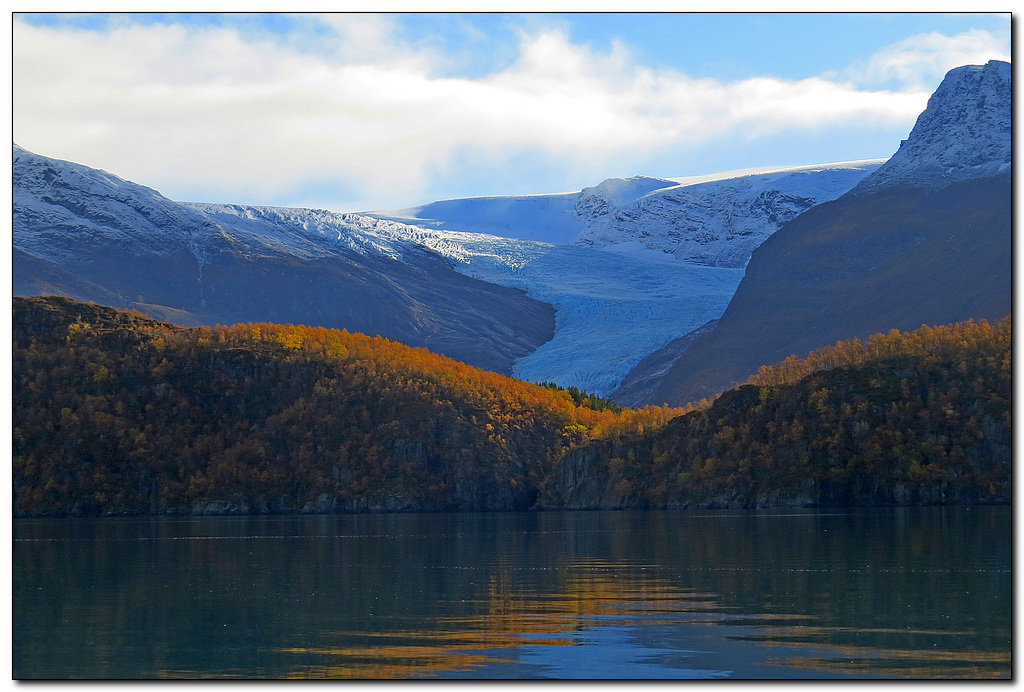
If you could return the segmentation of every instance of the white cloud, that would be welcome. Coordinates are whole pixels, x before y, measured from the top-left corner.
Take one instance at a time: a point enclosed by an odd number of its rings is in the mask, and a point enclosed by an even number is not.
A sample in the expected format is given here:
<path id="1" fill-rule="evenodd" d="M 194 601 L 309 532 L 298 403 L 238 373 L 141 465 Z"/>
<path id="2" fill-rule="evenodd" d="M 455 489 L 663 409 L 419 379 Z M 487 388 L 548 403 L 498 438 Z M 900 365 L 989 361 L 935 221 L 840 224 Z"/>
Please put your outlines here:
<path id="1" fill-rule="evenodd" d="M 233 28 L 188 28 L 176 25 L 118 26 L 107 32 L 31 26 L 16 18 L 14 34 L 14 140 L 39 153 L 79 161 L 152 186 L 173 197 L 202 193 L 208 200 L 259 203 L 338 185 L 336 202 L 358 210 L 363 204 L 421 203 L 432 174 L 454 175 L 455 160 L 491 161 L 496 170 L 522 154 L 535 151 L 547 166 L 562 160 L 567 169 L 620 165 L 633 172 L 646 156 L 707 147 L 724 140 L 748 140 L 802 130 L 855 123 L 912 124 L 933 86 L 899 92 L 858 88 L 853 80 L 754 78 L 729 84 L 641 66 L 622 42 L 604 53 L 572 43 L 562 31 L 522 33 L 519 58 L 501 72 L 474 79 L 437 76 L 438 54 L 399 42 L 388 17 L 329 15 L 324 19 L 332 28 L 309 39 L 244 36 Z M 964 55 L 986 42 L 981 35 L 945 42 L 913 36 L 858 67 L 862 79 L 920 74 L 960 50 Z"/>
<path id="2" fill-rule="evenodd" d="M 935 90 L 942 78 L 952 68 L 968 64 L 983 64 L 992 59 L 1010 61 L 1008 36 L 1000 36 L 981 29 L 973 29 L 952 36 L 948 36 L 937 32 L 925 33 L 908 37 L 877 52 L 866 60 L 854 62 L 844 71 L 827 75 L 832 78 L 845 79 L 860 86 L 872 86 L 888 83 L 895 83 L 905 88 Z"/>
<path id="3" fill-rule="evenodd" d="M 652 70 L 635 64 L 624 46 L 617 46 L 606 56 L 570 44 L 561 33 L 528 37 L 524 42 L 522 59 L 509 70 L 487 80 L 487 84 L 499 88 L 550 125 L 533 136 L 553 135 L 547 147 L 571 151 L 575 145 L 612 155 L 619 151 L 670 146 L 696 146 L 725 134 L 761 135 L 793 129 L 868 120 L 883 123 L 910 121 L 922 110 L 928 93 L 867 92 L 818 78 L 795 80 L 761 77 L 726 83 L 708 79 L 695 79 L 677 72 Z"/>

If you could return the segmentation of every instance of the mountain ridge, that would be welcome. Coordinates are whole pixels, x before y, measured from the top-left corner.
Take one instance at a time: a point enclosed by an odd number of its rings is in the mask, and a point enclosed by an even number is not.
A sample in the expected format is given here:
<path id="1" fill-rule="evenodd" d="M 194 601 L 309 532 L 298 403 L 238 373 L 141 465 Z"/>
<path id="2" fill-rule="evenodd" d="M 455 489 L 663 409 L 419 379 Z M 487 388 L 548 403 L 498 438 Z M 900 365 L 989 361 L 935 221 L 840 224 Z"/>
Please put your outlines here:
<path id="1" fill-rule="evenodd" d="M 926 109 L 920 114 L 909 136 L 883 166 L 860 182 L 853 190 L 853 194 L 863 194 L 882 187 L 902 184 L 911 186 L 937 188 L 956 181 L 997 175 L 1009 171 L 1011 166 L 1012 138 L 1011 107 L 1012 103 L 1011 64 L 1003 61 L 992 60 L 984 65 L 967 65 L 951 69 L 929 99 Z"/>
<path id="2" fill-rule="evenodd" d="M 689 344 L 645 401 L 680 403 L 713 396 L 743 381 L 759 366 L 842 339 L 865 338 L 871 333 L 980 318 L 996 320 L 1011 312 L 1012 184 L 1003 125 L 1009 122 L 1010 100 L 983 98 L 993 82 L 1009 78 L 1009 65 L 989 63 L 986 67 L 950 70 L 899 152 L 847 194 L 813 208 L 789 222 L 754 251 L 743 278 L 716 327 Z M 969 149 L 973 136 L 981 139 L 975 151 L 992 159 L 974 158 L 962 167 L 935 168 L 940 152 Z M 977 123 L 991 123 L 994 131 L 978 133 Z M 986 112 L 963 114 L 962 109 L 969 106 Z"/>
<path id="3" fill-rule="evenodd" d="M 153 190 L 88 167 L 38 156 L 15 145 L 15 292 L 23 296 L 47 292 L 142 309 L 158 317 L 189 325 L 254 319 L 336 326 L 397 338 L 532 381 L 552 381 L 607 396 L 642 357 L 721 313 L 735 289 L 750 245 L 777 229 L 768 204 L 746 217 L 757 227 L 755 238 L 723 239 L 735 261 L 699 263 L 655 247 L 641 220 L 637 234 L 603 246 L 591 242 L 562 245 L 470 232 L 502 221 L 510 229 L 532 228 L 541 237 L 552 218 L 580 233 L 587 221 L 575 208 L 582 197 L 593 201 L 600 190 L 622 203 L 657 198 L 660 190 L 685 190 L 687 195 L 728 187 L 734 202 L 756 183 L 759 194 L 783 176 L 785 190 L 798 185 L 837 194 L 833 181 L 819 186 L 812 180 L 838 170 L 846 188 L 869 171 L 859 163 L 743 171 L 739 183 L 724 174 L 675 179 L 634 178 L 602 183 L 584 193 L 456 200 L 426 206 L 454 213 L 455 223 L 311 209 L 170 201 Z"/>
<path id="4" fill-rule="evenodd" d="M 245 319 L 333 326 L 392 337 L 501 372 L 511 372 L 516 358 L 531 352 L 552 337 L 555 310 L 519 291 L 456 273 L 442 257 L 417 243 L 390 242 L 395 253 L 381 252 L 377 238 L 386 237 L 394 223 L 337 215 L 346 233 L 333 238 L 279 213 L 276 224 L 247 218 L 243 214 L 212 216 L 208 206 L 172 202 L 153 190 L 85 166 L 39 156 L 14 145 L 13 229 L 15 296 L 54 293 L 143 309 L 162 317 L 192 324 L 232 323 Z"/>

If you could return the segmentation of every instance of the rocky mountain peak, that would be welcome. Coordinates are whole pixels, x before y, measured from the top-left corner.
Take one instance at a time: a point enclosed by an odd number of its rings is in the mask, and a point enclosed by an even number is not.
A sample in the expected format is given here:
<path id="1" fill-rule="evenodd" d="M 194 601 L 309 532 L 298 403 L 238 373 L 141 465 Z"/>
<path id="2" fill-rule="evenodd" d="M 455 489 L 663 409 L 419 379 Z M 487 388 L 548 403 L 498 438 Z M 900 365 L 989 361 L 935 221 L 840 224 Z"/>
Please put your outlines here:
<path id="1" fill-rule="evenodd" d="M 1006 62 L 993 60 L 984 65 L 967 65 L 950 70 L 929 100 L 926 110 L 921 114 L 909 136 L 887 163 L 865 179 L 855 188 L 854 193 L 861 193 L 896 184 L 907 184 L 919 187 L 939 188 L 955 181 L 991 176 L 1010 169 L 1011 153 L 1011 64 Z"/>

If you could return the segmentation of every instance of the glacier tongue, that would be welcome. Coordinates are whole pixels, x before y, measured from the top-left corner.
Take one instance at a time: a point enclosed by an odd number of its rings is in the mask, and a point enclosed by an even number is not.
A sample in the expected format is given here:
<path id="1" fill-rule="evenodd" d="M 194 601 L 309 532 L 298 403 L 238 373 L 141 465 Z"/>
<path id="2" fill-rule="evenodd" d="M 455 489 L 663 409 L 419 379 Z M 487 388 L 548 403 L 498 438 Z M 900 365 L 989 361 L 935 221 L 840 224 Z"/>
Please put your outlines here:
<path id="1" fill-rule="evenodd" d="M 517 360 L 514 370 L 515 376 L 532 381 L 553 381 L 563 386 L 573 386 L 604 396 L 610 395 L 628 373 L 643 357 L 709 320 L 722 315 L 742 276 L 742 270 L 729 268 L 692 266 L 684 268 L 586 248 L 563 246 L 529 267 L 535 287 L 529 294 L 556 307 L 555 337 L 532 353 Z"/>
<path id="2" fill-rule="evenodd" d="M 101 235 L 114 244 L 143 242 L 154 253 L 184 252 L 196 258 L 201 283 L 206 243 L 223 236 L 244 253 L 278 252 L 309 260 L 333 256 L 339 249 L 411 262 L 424 248 L 445 257 L 454 269 L 472 277 L 517 289 L 557 308 L 554 338 L 516 362 L 514 373 L 522 379 L 572 385 L 607 397 L 636 363 L 645 356 L 704 323 L 721 316 L 740 281 L 751 251 L 783 223 L 810 205 L 839 196 L 881 162 L 859 162 L 737 172 L 692 178 L 615 178 L 575 193 L 447 200 L 400 211 L 360 214 L 311 209 L 171 202 L 157 192 L 87 167 L 38 157 L 14 145 L 15 168 L 20 181 L 15 200 L 16 216 L 15 245 L 37 256 L 58 261 L 59 242 L 49 242 L 60 229 L 72 228 L 84 237 Z M 100 215 L 95 224 L 72 211 L 83 192 Z M 48 180 L 57 174 L 75 184 L 53 189 Z"/>
<path id="3" fill-rule="evenodd" d="M 578 193 L 481 198 L 442 201 L 405 210 L 364 214 L 341 214 L 330 211 L 190 204 L 223 225 L 270 235 L 262 242 L 292 243 L 297 251 L 311 241 L 339 245 L 360 253 L 378 252 L 400 260 L 411 246 L 422 246 L 447 258 L 455 269 L 475 278 L 524 290 L 531 297 L 556 307 L 555 336 L 533 353 L 518 359 L 513 374 L 529 381 L 550 381 L 607 396 L 615 390 L 628 372 L 646 355 L 724 313 L 753 249 L 784 223 L 812 205 L 838 197 L 881 164 L 880 160 L 752 170 L 692 178 L 670 179 L 642 177 L 610 179 Z"/>
<path id="4" fill-rule="evenodd" d="M 571 245 L 551 245 L 461 233 L 459 240 L 462 251 L 460 258 L 451 257 L 455 268 L 477 278 L 508 286 L 523 288 L 530 297 L 552 304 L 556 309 L 556 325 L 554 337 L 534 352 L 517 360 L 513 374 L 527 381 L 552 381 L 562 386 L 573 386 L 604 396 L 611 394 L 629 371 L 644 356 L 707 321 L 722 314 L 743 275 L 742 269 L 689 265 L 667 258 L 652 258 Z"/>

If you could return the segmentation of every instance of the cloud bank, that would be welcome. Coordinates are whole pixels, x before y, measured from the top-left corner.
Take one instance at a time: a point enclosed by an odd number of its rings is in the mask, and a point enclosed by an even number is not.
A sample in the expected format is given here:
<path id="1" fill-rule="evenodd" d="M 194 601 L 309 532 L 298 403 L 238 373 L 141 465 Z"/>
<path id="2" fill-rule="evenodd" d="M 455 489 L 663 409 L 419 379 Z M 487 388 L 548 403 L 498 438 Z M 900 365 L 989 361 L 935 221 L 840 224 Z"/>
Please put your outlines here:
<path id="1" fill-rule="evenodd" d="M 641 65 L 622 41 L 603 51 L 572 42 L 565 32 L 551 29 L 520 32 L 516 57 L 499 71 L 471 79 L 446 72 L 448 56 L 436 46 L 418 47 L 402 42 L 387 15 L 302 16 L 294 26 L 310 29 L 278 35 L 245 31 L 232 25 L 192 26 L 119 22 L 102 31 L 32 25 L 16 18 L 14 32 L 14 129 L 16 142 L 41 154 L 78 161 L 154 187 L 174 198 L 225 202 L 311 204 L 349 211 L 426 202 L 438 179 L 456 179 L 464 165 L 475 175 L 537 165 L 538 192 L 549 192 L 542 182 L 593 172 L 578 185 L 594 184 L 604 177 L 642 172 L 644 162 L 676 151 L 681 158 L 711 148 L 849 126 L 910 128 L 945 69 L 1001 57 L 1001 40 L 979 29 L 958 35 L 924 34 L 908 38 L 840 72 L 797 81 L 765 76 L 730 82 L 694 78 L 678 71 Z M 677 171 L 674 175 L 711 171 Z"/>

